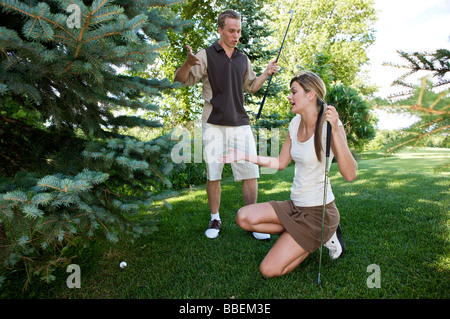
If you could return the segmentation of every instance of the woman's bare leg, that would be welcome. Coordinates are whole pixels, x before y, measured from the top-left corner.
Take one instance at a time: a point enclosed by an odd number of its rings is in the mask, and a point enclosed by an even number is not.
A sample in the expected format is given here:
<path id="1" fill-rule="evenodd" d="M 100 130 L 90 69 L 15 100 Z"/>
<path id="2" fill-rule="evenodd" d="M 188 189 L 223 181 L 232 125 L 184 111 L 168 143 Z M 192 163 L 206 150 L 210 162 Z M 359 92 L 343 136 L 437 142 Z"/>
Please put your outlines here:
<path id="1" fill-rule="evenodd" d="M 284 232 L 277 241 L 260 264 L 260 271 L 263 276 L 268 277 L 275 277 L 287 274 L 296 268 L 309 254 L 286 232 Z"/>
<path id="2" fill-rule="evenodd" d="M 245 230 L 255 232 L 259 232 L 273 234 L 282 234 L 261 263 L 260 268 L 261 274 L 267 277 L 274 277 L 283 275 L 289 273 L 294 269 L 309 255 L 285 230 L 273 208 L 269 203 L 259 203 L 242 207 L 238 212 L 236 216 L 236 221 L 239 226 Z"/>
<path id="3" fill-rule="evenodd" d="M 236 216 L 236 223 L 242 228 L 247 231 L 264 233 L 273 234 L 281 234 L 285 230 L 283 226 L 279 220 L 272 206 L 268 203 L 260 203 L 242 207 L 238 212 Z"/>

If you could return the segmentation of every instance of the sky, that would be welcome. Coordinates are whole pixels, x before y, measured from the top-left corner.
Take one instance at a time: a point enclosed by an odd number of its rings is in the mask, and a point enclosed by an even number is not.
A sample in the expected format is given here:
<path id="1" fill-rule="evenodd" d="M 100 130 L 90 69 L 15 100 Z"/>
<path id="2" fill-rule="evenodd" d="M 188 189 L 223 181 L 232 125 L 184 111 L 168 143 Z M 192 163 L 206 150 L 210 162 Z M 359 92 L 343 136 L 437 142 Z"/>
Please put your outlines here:
<path id="1" fill-rule="evenodd" d="M 385 62 L 404 63 L 395 50 L 400 50 L 408 52 L 415 52 L 434 51 L 440 48 L 450 49 L 450 0 L 375 0 L 375 8 L 378 12 L 378 20 L 375 25 L 376 35 L 375 44 L 368 50 L 368 56 L 370 60 L 369 75 L 372 84 L 376 84 L 379 88 L 378 96 L 386 97 L 393 93 L 406 90 L 400 86 L 392 87 L 392 82 L 408 70 L 400 69 L 381 65 Z M 376 111 L 380 118 L 378 129 L 394 129 L 409 126 L 415 120 L 405 115 L 396 115 Z M 413 82 L 414 78 L 408 78 L 408 80 Z"/>

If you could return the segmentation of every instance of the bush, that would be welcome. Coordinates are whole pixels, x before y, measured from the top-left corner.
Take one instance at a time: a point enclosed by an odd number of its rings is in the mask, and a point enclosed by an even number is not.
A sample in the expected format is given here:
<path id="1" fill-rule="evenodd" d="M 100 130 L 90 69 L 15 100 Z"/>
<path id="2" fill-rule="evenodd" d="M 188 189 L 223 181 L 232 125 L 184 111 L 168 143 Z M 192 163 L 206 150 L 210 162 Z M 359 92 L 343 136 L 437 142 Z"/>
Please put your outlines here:
<path id="1" fill-rule="evenodd" d="M 338 112 L 347 134 L 348 143 L 350 148 L 356 150 L 362 150 L 365 144 L 375 137 L 376 132 L 375 125 L 375 119 L 371 117 L 370 110 L 371 106 L 356 90 L 348 86 L 341 84 L 331 85 L 330 89 L 327 93 L 326 99 L 327 103 L 335 106 Z"/>

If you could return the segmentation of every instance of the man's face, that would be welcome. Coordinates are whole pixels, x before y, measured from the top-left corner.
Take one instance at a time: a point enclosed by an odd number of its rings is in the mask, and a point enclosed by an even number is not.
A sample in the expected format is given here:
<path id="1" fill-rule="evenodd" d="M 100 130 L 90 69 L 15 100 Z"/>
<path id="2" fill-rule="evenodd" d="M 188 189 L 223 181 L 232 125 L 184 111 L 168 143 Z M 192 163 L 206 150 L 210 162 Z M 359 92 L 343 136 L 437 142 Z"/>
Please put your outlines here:
<path id="1" fill-rule="evenodd" d="M 241 21 L 236 19 L 228 18 L 226 18 L 224 27 L 222 30 L 219 26 L 218 31 L 221 37 L 222 43 L 228 47 L 228 48 L 232 48 L 236 47 L 236 46 L 239 41 L 241 34 Z"/>

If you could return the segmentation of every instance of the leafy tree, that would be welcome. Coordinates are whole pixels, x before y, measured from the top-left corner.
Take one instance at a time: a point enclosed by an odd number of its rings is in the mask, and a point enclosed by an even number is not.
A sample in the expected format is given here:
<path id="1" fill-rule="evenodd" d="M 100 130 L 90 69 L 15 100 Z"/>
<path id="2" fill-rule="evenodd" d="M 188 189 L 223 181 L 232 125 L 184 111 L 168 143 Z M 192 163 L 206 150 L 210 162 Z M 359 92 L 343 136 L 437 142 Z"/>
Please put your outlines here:
<path id="1" fill-rule="evenodd" d="M 184 27 L 182 33 L 176 32 L 169 30 L 167 33 L 170 45 L 161 50 L 160 60 L 162 64 L 155 71 L 169 79 L 173 79 L 176 70 L 185 61 L 187 53 L 186 45 L 190 46 L 194 53 L 205 47 L 210 45 L 214 41 L 217 27 L 217 18 L 220 8 L 217 6 L 215 1 L 207 0 L 193 0 L 182 4 L 174 5 L 171 9 L 175 15 L 192 22 Z M 197 86 L 181 87 L 168 94 L 163 94 L 161 100 L 161 106 L 159 117 L 163 119 L 164 123 L 172 127 L 179 124 L 184 125 L 199 118 L 202 112 L 203 104 L 201 89 Z M 155 118 L 155 113 L 149 113 L 144 116 L 150 118 Z"/>
<path id="2" fill-rule="evenodd" d="M 287 84 L 298 70 L 306 69 L 317 73 L 325 82 L 327 89 L 326 101 L 337 108 L 349 136 L 349 145 L 356 150 L 360 150 L 369 140 L 375 136 L 374 120 L 370 114 L 370 105 L 363 99 L 363 95 L 372 93 L 375 88 L 366 86 L 359 75 L 362 65 L 368 61 L 365 50 L 375 41 L 373 25 L 376 19 L 372 1 L 347 0 L 343 1 L 298 1 L 290 2 L 274 0 L 269 0 L 266 4 L 266 8 L 272 17 L 269 26 L 277 31 L 267 40 L 272 44 L 268 46 L 274 48 L 281 45 L 284 29 L 279 26 L 286 26 L 290 17 L 287 12 L 291 9 L 296 11 L 290 27 L 279 63 L 286 70 L 277 76 L 280 82 Z M 291 118 L 290 106 L 286 98 L 273 98 L 268 100 L 265 106 L 266 114 L 276 113 L 281 114 L 283 118 Z M 283 96 L 288 96 L 288 85 L 283 85 Z"/>
<path id="3" fill-rule="evenodd" d="M 279 27 L 287 25 L 289 17 L 286 11 L 293 9 L 295 13 L 283 52 L 280 64 L 288 70 L 285 74 L 285 83 L 289 83 L 289 78 L 299 69 L 312 65 L 318 54 L 326 59 L 333 81 L 338 82 L 351 86 L 365 94 L 373 92 L 373 88 L 363 85 L 358 77 L 362 67 L 368 60 L 366 50 L 375 40 L 373 25 L 376 19 L 376 14 L 372 0 L 300 0 L 289 2 L 278 0 L 267 0 L 267 9 L 273 18 L 270 27 L 276 31 L 270 41 L 273 47 L 278 47 L 281 43 L 283 30 Z"/>
<path id="4" fill-rule="evenodd" d="M 160 49 L 168 45 L 166 34 L 167 30 L 180 31 L 185 22 L 177 17 L 166 7 L 179 2 L 175 0 L 127 1 L 96 0 L 92 1 L 69 0 L 31 1 L 8 0 L 0 2 L 2 10 L 0 21 L 0 225 L 0 283 L 10 272 L 23 266 L 31 280 L 32 275 L 40 275 L 43 280 L 51 281 L 54 268 L 68 262 L 71 256 L 65 255 L 70 247 L 83 245 L 93 239 L 104 238 L 111 242 L 127 237 L 132 238 L 150 229 L 145 224 L 129 218 L 130 214 L 151 210 L 154 201 L 170 195 L 162 192 L 171 186 L 167 176 L 173 168 L 169 155 L 172 143 L 167 135 L 148 141 L 142 141 L 119 133 L 121 128 L 144 127 L 159 127 L 162 123 L 127 114 L 124 110 L 155 110 L 158 106 L 149 99 L 156 98 L 165 90 L 178 87 L 166 79 L 120 74 L 117 69 L 123 68 L 136 72 L 143 72 L 156 61 Z"/>
<path id="5" fill-rule="evenodd" d="M 331 104 L 336 107 L 347 134 L 348 143 L 350 148 L 356 150 L 361 150 L 371 139 L 375 137 L 375 119 L 370 116 L 370 112 L 371 106 L 368 102 L 364 100 L 360 93 L 355 89 L 343 84 L 337 84 L 332 86 L 327 92 L 326 99 L 328 104 Z"/>

